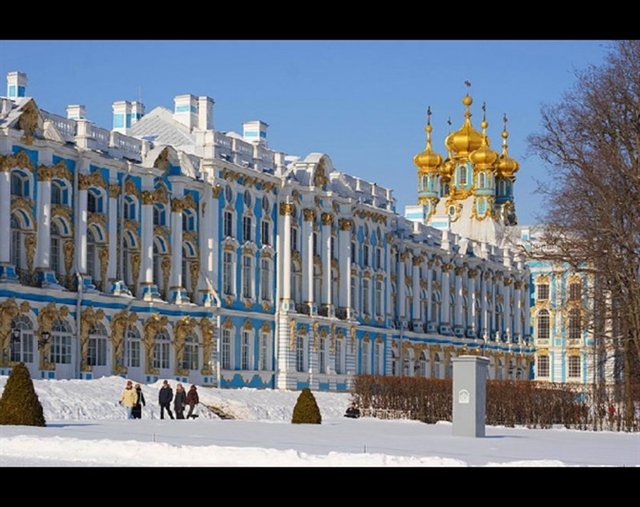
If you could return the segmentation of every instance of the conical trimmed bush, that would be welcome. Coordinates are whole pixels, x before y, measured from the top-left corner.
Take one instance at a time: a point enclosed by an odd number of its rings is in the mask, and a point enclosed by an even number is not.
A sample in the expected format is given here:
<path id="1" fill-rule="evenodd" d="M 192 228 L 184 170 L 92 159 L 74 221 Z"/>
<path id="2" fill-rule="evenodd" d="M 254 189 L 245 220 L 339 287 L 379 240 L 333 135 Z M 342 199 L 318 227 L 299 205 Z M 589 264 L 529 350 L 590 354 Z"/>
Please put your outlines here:
<path id="1" fill-rule="evenodd" d="M 35 391 L 34 386 L 27 367 L 22 363 L 14 367 L 11 374 L 8 379 L 1 397 L 0 398 L 0 425 L 16 425 L 39 426 L 46 426 L 46 422 L 44 416 L 42 406 Z"/>
<path id="2" fill-rule="evenodd" d="M 293 411 L 292 423 L 297 424 L 321 424 L 322 419 L 320 411 L 314 396 L 309 388 L 304 388 L 298 398 Z"/>

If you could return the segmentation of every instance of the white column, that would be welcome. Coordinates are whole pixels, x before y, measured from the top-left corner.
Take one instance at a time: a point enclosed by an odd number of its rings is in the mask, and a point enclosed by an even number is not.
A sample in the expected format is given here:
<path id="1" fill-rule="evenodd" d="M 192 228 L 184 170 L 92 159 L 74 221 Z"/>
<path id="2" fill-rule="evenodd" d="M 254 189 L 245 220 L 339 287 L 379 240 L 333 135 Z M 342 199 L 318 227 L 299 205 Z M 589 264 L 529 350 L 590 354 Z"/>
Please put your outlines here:
<path id="1" fill-rule="evenodd" d="M 509 339 L 512 339 L 513 337 L 511 329 L 510 303 L 511 287 L 512 281 L 509 277 L 505 277 L 503 284 L 503 306 L 504 310 L 503 314 L 504 326 L 504 331 L 509 330 Z"/>
<path id="2" fill-rule="evenodd" d="M 470 327 L 477 334 L 478 330 L 476 324 L 477 317 L 476 310 L 476 301 L 475 278 L 479 272 L 475 269 L 470 269 L 468 272 L 468 283 L 467 287 L 469 296 L 468 298 L 467 319 L 467 327 Z"/>
<path id="3" fill-rule="evenodd" d="M 331 306 L 332 304 L 332 286 L 331 251 L 331 226 L 333 222 L 333 215 L 329 213 L 322 213 L 321 219 L 322 221 L 322 247 L 321 251 L 322 255 L 323 276 L 322 301 L 324 305 Z"/>
<path id="4" fill-rule="evenodd" d="M 172 181 L 172 193 L 173 197 L 171 201 L 171 268 L 169 284 L 169 289 L 166 293 L 172 299 L 174 294 L 184 288 L 184 282 L 182 279 L 182 214 L 183 204 L 181 199 L 183 195 L 183 183 L 176 181 Z"/>
<path id="5" fill-rule="evenodd" d="M 402 252 L 398 263 L 397 274 L 398 314 L 398 319 L 404 319 L 407 317 L 405 309 L 406 300 L 405 287 L 405 261 L 408 256 L 408 252 Z"/>
<path id="6" fill-rule="evenodd" d="M 524 281 L 523 288 L 523 293 L 522 300 L 523 298 L 524 318 L 524 325 L 523 334 L 526 338 L 531 336 L 531 325 L 530 321 L 531 315 L 530 315 L 529 292 L 529 283 Z"/>
<path id="7" fill-rule="evenodd" d="M 464 272 L 464 267 L 455 267 L 454 272 L 455 280 L 454 278 L 455 288 L 455 313 L 454 317 L 453 322 L 455 326 L 460 327 L 463 321 L 462 317 L 463 309 L 463 292 L 462 275 Z"/>
<path id="8" fill-rule="evenodd" d="M 490 298 L 490 292 L 488 288 L 490 284 L 490 274 L 485 271 L 480 273 L 480 277 L 481 289 L 480 293 L 481 295 L 481 327 L 480 331 L 484 337 L 485 332 L 489 335 L 491 331 L 489 327 L 488 302 Z"/>
<path id="9" fill-rule="evenodd" d="M 50 238 L 51 216 L 51 180 L 52 176 L 51 169 L 43 165 L 38 172 L 38 181 L 37 186 L 38 190 L 37 207 L 37 242 L 35 263 L 35 267 L 41 269 L 48 270 L 50 265 Z"/>
<path id="10" fill-rule="evenodd" d="M 0 230 L 5 232 L 0 236 L 0 263 L 9 264 L 11 259 L 10 252 L 10 228 L 11 206 L 10 181 L 10 168 L 0 165 Z"/>
<path id="11" fill-rule="evenodd" d="M 117 274 L 117 268 L 118 264 L 117 260 L 118 230 L 118 222 L 119 214 L 118 197 L 120 186 L 115 180 L 109 186 L 108 228 L 109 240 L 108 247 L 109 257 L 109 261 L 107 269 L 107 280 L 102 282 L 106 293 L 110 288 L 108 281 L 116 280 Z"/>
<path id="12" fill-rule="evenodd" d="M 453 266 L 445 262 L 442 266 L 442 272 L 441 313 L 441 323 L 444 325 L 451 325 L 450 306 L 450 279 L 449 281 L 450 274 L 449 274 Z"/>
<path id="13" fill-rule="evenodd" d="M 153 285 L 154 282 L 153 277 L 153 195 L 152 191 L 153 185 L 153 177 L 144 175 L 142 183 L 143 193 L 142 191 L 141 242 L 142 246 L 141 251 L 141 268 L 139 282 L 145 285 Z"/>
<path id="14" fill-rule="evenodd" d="M 87 195 L 89 184 L 88 175 L 84 174 L 79 174 L 78 208 L 76 214 L 76 254 L 77 270 L 80 274 L 87 275 L 87 222 L 88 218 L 87 205 Z"/>
<path id="15" fill-rule="evenodd" d="M 350 219 L 342 218 L 338 221 L 339 227 L 339 237 L 338 237 L 340 281 L 339 302 L 339 307 L 346 308 L 349 313 L 352 302 L 351 301 L 351 238 L 351 230 L 353 223 Z"/>
<path id="16" fill-rule="evenodd" d="M 382 314 L 387 318 L 393 318 L 394 309 L 392 307 L 392 291 L 391 268 L 392 257 L 391 248 L 393 236 L 388 232 L 386 236 L 385 255 L 385 270 L 386 274 L 385 289 L 385 312 Z"/>
<path id="17" fill-rule="evenodd" d="M 204 219 L 202 226 L 200 227 L 201 241 L 201 254 L 203 258 L 201 265 L 206 267 L 207 276 L 215 290 L 219 292 L 217 275 L 219 262 L 218 261 L 219 243 L 218 245 L 219 231 L 219 195 L 221 191 L 221 187 L 213 187 L 210 194 L 208 191 L 204 192 L 209 197 L 205 198 Z"/>
<path id="18" fill-rule="evenodd" d="M 430 313 L 432 313 L 432 307 L 431 303 L 432 299 L 433 289 L 432 285 L 433 279 L 432 273 L 433 269 L 433 260 L 428 260 L 426 265 L 427 271 L 427 298 L 426 309 L 424 317 L 424 321 L 434 323 L 434 316 Z"/>
<path id="19" fill-rule="evenodd" d="M 315 217 L 315 210 L 311 208 L 305 208 L 303 211 L 303 221 L 301 231 L 301 250 L 302 272 L 302 302 L 311 305 L 312 303 L 319 304 L 319 301 L 313 302 L 314 297 L 313 286 L 314 280 L 313 273 L 314 269 L 313 234 L 313 225 Z"/>
<path id="20" fill-rule="evenodd" d="M 285 202 L 280 204 L 280 215 L 283 216 L 283 246 L 282 257 L 283 261 L 282 298 L 283 304 L 287 306 L 291 304 L 291 215 L 293 211 L 293 204 L 289 202 Z"/>
<path id="21" fill-rule="evenodd" d="M 415 256 L 413 257 L 412 274 L 412 284 L 413 298 L 412 302 L 413 308 L 413 320 L 418 321 L 422 320 L 421 311 L 420 284 L 420 266 L 423 260 L 422 257 Z"/>

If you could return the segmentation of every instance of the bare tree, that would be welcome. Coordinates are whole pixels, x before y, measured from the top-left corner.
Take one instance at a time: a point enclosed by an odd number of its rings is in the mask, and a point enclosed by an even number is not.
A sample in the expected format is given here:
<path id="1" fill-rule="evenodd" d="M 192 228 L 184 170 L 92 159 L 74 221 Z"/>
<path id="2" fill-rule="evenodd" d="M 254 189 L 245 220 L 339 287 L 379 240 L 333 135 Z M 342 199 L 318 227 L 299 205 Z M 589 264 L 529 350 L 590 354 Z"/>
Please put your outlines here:
<path id="1" fill-rule="evenodd" d="M 577 73 L 577 83 L 558 104 L 542 107 L 542 131 L 529 137 L 531 149 L 552 168 L 552 180 L 542 191 L 548 198 L 548 208 L 542 240 L 548 247 L 546 251 L 535 253 L 539 257 L 567 263 L 575 270 L 590 270 L 597 279 L 594 302 L 601 309 L 593 314 L 601 322 L 594 322 L 593 330 L 611 329 L 607 339 L 618 340 L 624 360 L 624 377 L 625 425 L 630 428 L 634 415 L 632 384 L 637 383 L 640 345 L 640 41 L 621 41 L 614 43 L 604 65 L 591 67 Z M 613 319 L 616 325 L 606 326 L 603 319 Z"/>

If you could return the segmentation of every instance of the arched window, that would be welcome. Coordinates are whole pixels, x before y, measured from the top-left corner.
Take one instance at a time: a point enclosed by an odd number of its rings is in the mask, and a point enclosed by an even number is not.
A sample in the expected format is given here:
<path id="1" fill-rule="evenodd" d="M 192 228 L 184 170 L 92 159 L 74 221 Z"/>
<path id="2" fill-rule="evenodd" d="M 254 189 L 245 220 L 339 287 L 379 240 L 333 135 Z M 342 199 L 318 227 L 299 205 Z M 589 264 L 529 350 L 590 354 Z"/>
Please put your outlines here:
<path id="1" fill-rule="evenodd" d="M 185 338 L 185 342 L 183 352 L 183 363 L 182 368 L 189 370 L 199 370 L 199 348 L 198 337 L 194 334 L 190 334 Z"/>
<path id="2" fill-rule="evenodd" d="M 55 220 L 51 223 L 50 236 L 50 267 L 55 273 L 57 278 L 59 279 L 62 272 L 62 261 L 63 257 L 61 253 L 63 241 L 57 220 Z"/>
<path id="3" fill-rule="evenodd" d="M 439 323 L 440 319 L 440 306 L 439 295 L 434 291 L 431 296 L 430 322 L 435 325 Z"/>
<path id="4" fill-rule="evenodd" d="M 22 225 L 16 214 L 14 212 L 11 216 L 10 228 L 11 226 L 11 263 L 18 269 L 24 268 L 25 266 L 23 259 L 23 234 Z"/>
<path id="5" fill-rule="evenodd" d="M 344 338 L 336 338 L 335 343 L 335 353 L 334 362 L 335 360 L 334 369 L 336 374 L 344 374 Z"/>
<path id="6" fill-rule="evenodd" d="M 271 245 L 271 229 L 269 220 L 263 219 L 261 223 L 261 243 L 263 246 L 266 245 Z"/>
<path id="7" fill-rule="evenodd" d="M 501 359 L 498 359 L 496 363 L 496 374 L 495 376 L 496 380 L 502 380 L 503 378 L 503 369 L 504 371 L 503 363 Z"/>
<path id="8" fill-rule="evenodd" d="M 580 310 L 576 309 L 571 309 L 568 314 L 568 338 L 576 340 L 581 338 L 581 321 Z"/>
<path id="9" fill-rule="evenodd" d="M 259 370 L 263 371 L 267 371 L 271 370 L 271 366 L 270 341 L 270 333 L 262 331 L 259 336 L 259 360 L 258 362 Z"/>
<path id="10" fill-rule="evenodd" d="M 11 195 L 25 197 L 29 197 L 29 179 L 27 175 L 17 170 L 11 171 Z"/>
<path id="11" fill-rule="evenodd" d="M 248 191 L 250 190 L 245 190 L 243 197 L 244 204 L 246 208 L 250 209 L 252 205 L 252 197 L 250 192 Z"/>
<path id="12" fill-rule="evenodd" d="M 123 244 L 124 248 L 123 261 L 123 271 L 122 276 L 124 281 L 131 290 L 135 290 L 135 287 L 138 281 L 133 279 L 135 275 L 132 270 L 133 255 L 136 253 L 136 241 L 130 231 L 126 231 L 123 235 L 124 239 Z"/>
<path id="13" fill-rule="evenodd" d="M 166 223 L 166 213 L 165 206 L 159 203 L 155 203 L 153 209 L 153 221 L 154 225 L 164 226 Z"/>
<path id="14" fill-rule="evenodd" d="M 52 205 L 62 205 L 66 204 L 65 193 L 65 185 L 60 182 L 56 180 L 52 180 L 51 185 L 51 195 L 50 200 Z"/>
<path id="15" fill-rule="evenodd" d="M 466 186 L 468 178 L 467 177 L 467 169 L 466 165 L 461 165 L 459 168 L 459 185 L 462 186 Z"/>
<path id="16" fill-rule="evenodd" d="M 537 339 L 549 339 L 550 333 L 550 318 L 548 310 L 543 309 L 538 312 L 537 319 Z"/>
<path id="17" fill-rule="evenodd" d="M 136 202 L 135 198 L 127 194 L 124 199 L 124 219 L 135 220 L 137 219 L 136 210 Z"/>
<path id="18" fill-rule="evenodd" d="M 19 315 L 13 319 L 12 325 L 11 344 L 11 361 L 15 362 L 34 363 L 34 346 L 33 325 L 30 319 L 25 315 Z M 19 332 L 15 333 L 16 328 Z"/>
<path id="19" fill-rule="evenodd" d="M 373 349 L 372 374 L 377 375 L 382 374 L 382 343 L 380 343 L 376 340 L 373 344 Z"/>
<path id="20" fill-rule="evenodd" d="M 435 353 L 434 355 L 433 366 L 433 377 L 438 379 L 442 378 L 441 365 L 441 361 L 439 353 Z"/>
<path id="21" fill-rule="evenodd" d="M 141 366 L 141 338 L 138 329 L 134 326 L 128 326 L 125 336 L 125 366 L 132 368 L 137 368 Z"/>
<path id="22" fill-rule="evenodd" d="M 159 369 L 168 369 L 170 366 L 170 338 L 168 332 L 164 329 L 163 329 L 156 333 L 154 343 L 153 367 Z"/>
<path id="23" fill-rule="evenodd" d="M 297 335 L 295 344 L 296 372 L 306 372 L 306 361 L 305 338 L 301 335 Z"/>
<path id="24" fill-rule="evenodd" d="M 549 356 L 545 355 L 540 355 L 537 359 L 537 376 L 545 378 L 549 376 L 550 369 Z"/>
<path id="25" fill-rule="evenodd" d="M 427 354 L 422 350 L 419 357 L 419 361 L 417 370 L 420 377 L 429 377 L 429 363 Z"/>
<path id="26" fill-rule="evenodd" d="M 193 210 L 189 208 L 187 208 L 182 211 L 182 225 L 183 231 L 188 232 L 195 231 L 196 227 L 196 216 Z"/>
<path id="27" fill-rule="evenodd" d="M 480 172 L 478 175 L 478 187 L 481 188 L 485 188 L 486 186 L 486 176 L 484 172 Z"/>
<path id="28" fill-rule="evenodd" d="M 162 265 L 162 256 L 163 250 L 159 244 L 158 240 L 156 238 L 153 243 L 153 279 L 158 288 L 161 289 L 162 285 L 163 278 Z"/>
<path id="29" fill-rule="evenodd" d="M 581 374 L 581 362 L 580 357 L 576 355 L 572 355 L 567 358 L 568 364 L 568 377 L 573 379 L 580 378 Z"/>
<path id="30" fill-rule="evenodd" d="M 399 374 L 398 363 L 396 352 L 394 349 L 391 349 L 391 374 L 392 376 L 396 376 Z"/>
<path id="31" fill-rule="evenodd" d="M 53 321 L 51 335 L 51 345 L 50 349 L 51 357 L 51 362 L 58 364 L 71 364 L 72 352 L 72 334 L 69 326 L 64 320 L 57 320 Z"/>
<path id="32" fill-rule="evenodd" d="M 97 323 L 96 325 L 92 326 L 89 332 L 87 363 L 90 366 L 106 366 L 107 362 L 107 334 L 106 329 L 103 324 Z"/>
<path id="33" fill-rule="evenodd" d="M 226 203 L 229 204 L 233 204 L 233 200 L 234 194 L 232 189 L 230 186 L 226 186 L 224 191 L 224 195 Z"/>
<path id="34" fill-rule="evenodd" d="M 90 187 L 87 193 L 87 211 L 92 212 L 103 213 L 104 209 L 103 196 L 101 191 L 94 187 Z"/>
<path id="35" fill-rule="evenodd" d="M 271 300 L 272 275 L 271 274 L 271 261 L 268 259 L 261 259 L 260 284 L 260 289 L 261 301 L 266 302 L 270 302 Z"/>

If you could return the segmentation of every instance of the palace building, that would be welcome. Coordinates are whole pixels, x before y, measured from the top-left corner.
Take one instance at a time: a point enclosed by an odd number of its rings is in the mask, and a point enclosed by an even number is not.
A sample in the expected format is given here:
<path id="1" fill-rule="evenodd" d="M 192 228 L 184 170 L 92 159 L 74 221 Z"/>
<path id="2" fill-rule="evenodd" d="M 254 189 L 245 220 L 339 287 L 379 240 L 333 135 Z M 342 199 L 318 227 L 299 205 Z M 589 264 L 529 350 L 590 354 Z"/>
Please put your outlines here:
<path id="1" fill-rule="evenodd" d="M 147 113 L 141 101 L 114 101 L 112 130 L 92 124 L 83 105 L 69 105 L 64 116 L 45 111 L 28 95 L 27 76 L 19 71 L 7 74 L 7 95 L 0 98 L 0 229 L 8 232 L 0 237 L 0 374 L 7 375 L 14 364 L 24 361 L 35 378 L 93 378 L 116 374 L 146 383 L 165 378 L 211 386 L 291 389 L 348 390 L 354 374 L 413 375 L 442 378 L 451 377 L 453 356 L 480 353 L 490 358 L 492 378 L 530 378 L 533 370 L 534 348 L 529 339 L 529 272 L 522 257 L 501 240 L 502 228 L 515 222 L 512 188 L 517 164 L 507 156 L 506 137 L 501 157 L 490 149 L 484 120 L 481 134 L 471 126 L 471 96 L 463 98 L 466 109 L 463 127 L 447 137 L 448 158 L 444 160 L 431 148 L 431 124 L 427 124 L 427 148 L 415 158 L 419 175 L 419 205 L 408 208 L 406 218 L 397 213 L 392 190 L 335 169 L 328 154 L 312 153 L 302 159 L 268 147 L 268 125 L 262 121 L 245 121 L 241 134 L 214 130 L 214 101 L 207 96 L 176 95 L 172 110 L 159 106 Z"/>

